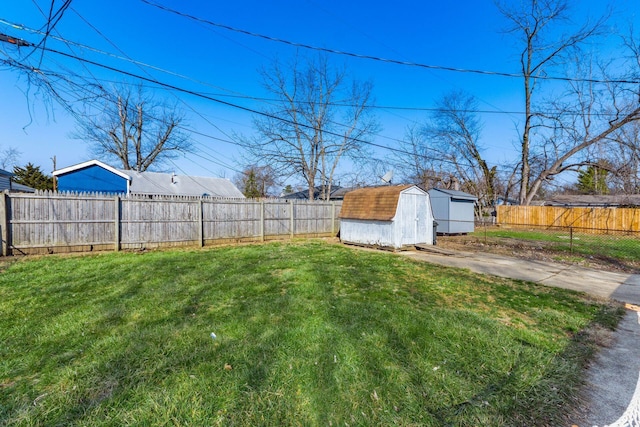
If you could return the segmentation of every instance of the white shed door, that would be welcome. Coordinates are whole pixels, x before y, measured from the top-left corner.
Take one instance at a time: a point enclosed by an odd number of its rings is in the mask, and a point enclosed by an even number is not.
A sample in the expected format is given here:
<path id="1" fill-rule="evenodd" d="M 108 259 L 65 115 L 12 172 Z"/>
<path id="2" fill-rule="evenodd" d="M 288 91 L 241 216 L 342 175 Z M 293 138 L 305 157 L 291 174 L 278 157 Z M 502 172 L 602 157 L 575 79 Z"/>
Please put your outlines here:
<path id="1" fill-rule="evenodd" d="M 404 193 L 401 196 L 401 203 L 402 209 L 401 222 L 402 236 L 401 245 L 410 245 L 418 243 L 426 243 L 426 224 L 427 214 L 426 197 L 423 195 Z"/>

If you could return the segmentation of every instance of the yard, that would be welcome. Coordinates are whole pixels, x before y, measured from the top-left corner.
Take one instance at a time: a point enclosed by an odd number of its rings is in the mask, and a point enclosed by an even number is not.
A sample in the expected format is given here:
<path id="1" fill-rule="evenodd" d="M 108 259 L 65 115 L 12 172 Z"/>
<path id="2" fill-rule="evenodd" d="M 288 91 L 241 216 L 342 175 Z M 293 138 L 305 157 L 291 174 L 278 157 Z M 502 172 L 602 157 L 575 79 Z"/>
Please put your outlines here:
<path id="1" fill-rule="evenodd" d="M 407 260 L 389 253 L 364 251 L 320 241 L 310 241 L 206 249 L 33 258 L 13 262 L 0 273 L 0 425 L 374 425 L 467 426 L 558 425 L 576 396 L 584 365 L 597 347 L 598 337 L 616 324 L 623 312 L 620 307 L 601 303 L 571 292 Z"/>

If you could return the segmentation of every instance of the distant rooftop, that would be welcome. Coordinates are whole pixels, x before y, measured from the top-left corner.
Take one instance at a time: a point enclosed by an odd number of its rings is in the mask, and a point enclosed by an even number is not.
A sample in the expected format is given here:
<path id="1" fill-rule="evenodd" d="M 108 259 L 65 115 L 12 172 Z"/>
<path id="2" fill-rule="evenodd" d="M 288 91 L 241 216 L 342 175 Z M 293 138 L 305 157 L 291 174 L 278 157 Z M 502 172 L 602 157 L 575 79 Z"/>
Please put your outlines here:
<path id="1" fill-rule="evenodd" d="M 543 202 L 544 206 L 564 206 L 587 207 L 593 206 L 596 207 L 639 206 L 640 206 L 640 194 L 635 194 L 633 195 L 561 195 L 555 196 Z"/>
<path id="2" fill-rule="evenodd" d="M 244 198 L 244 196 L 230 180 L 222 178 L 205 177 L 201 177 L 152 172 L 139 172 L 131 170 L 125 170 L 119 169 L 119 171 L 129 176 L 131 179 L 129 190 L 129 194 L 161 195 L 204 196 L 220 197 L 223 198 Z"/>

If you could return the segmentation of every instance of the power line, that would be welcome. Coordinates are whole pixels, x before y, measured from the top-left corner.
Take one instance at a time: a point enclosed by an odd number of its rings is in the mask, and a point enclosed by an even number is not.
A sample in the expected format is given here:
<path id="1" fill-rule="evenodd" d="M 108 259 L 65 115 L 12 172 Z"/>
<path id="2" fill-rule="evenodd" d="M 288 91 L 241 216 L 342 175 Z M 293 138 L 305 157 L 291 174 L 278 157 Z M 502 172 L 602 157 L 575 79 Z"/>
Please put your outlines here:
<path id="1" fill-rule="evenodd" d="M 231 90 L 178 73 L 168 70 L 127 57 L 116 55 L 112 53 L 101 50 L 91 46 L 59 37 L 53 36 L 48 36 L 52 39 L 76 46 L 93 52 L 131 63 L 135 65 L 146 67 L 151 69 L 199 84 L 226 91 L 233 93 L 238 93 Z M 22 31 L 26 31 L 31 33 L 40 35 L 44 34 L 42 31 L 30 28 L 23 25 L 14 23 L 1 18 L 0 19 L 0 23 Z M 81 16 L 72 7 L 72 9 L 80 18 L 124 55 L 124 53 L 99 31 Z M 21 41 L 28 44 L 21 46 L 33 45 L 26 41 Z"/>
<path id="2" fill-rule="evenodd" d="M 76 84 L 72 79 L 65 78 L 58 73 L 51 72 L 47 70 L 35 69 L 29 66 L 20 63 L 14 60 L 6 60 L 0 59 L 0 63 L 5 63 L 11 67 L 22 69 L 28 72 L 37 72 L 39 76 L 47 81 L 48 86 L 53 85 L 49 81 L 49 77 L 53 77 L 57 79 L 62 79 L 68 84 L 72 86 L 76 86 L 84 91 L 89 91 L 90 94 L 96 97 L 104 96 L 104 92 L 98 93 L 93 92 L 85 85 Z M 178 125 L 177 127 L 190 133 L 206 137 L 218 141 L 242 146 L 236 142 L 231 140 L 227 140 L 203 133 L 182 125 Z M 77 115 L 72 108 L 66 107 L 69 101 L 63 98 L 62 93 L 69 95 L 75 93 L 68 90 L 63 86 L 53 93 L 59 101 L 64 103 L 66 109 L 73 115 Z M 202 156 L 198 156 L 203 159 L 235 172 L 240 172 L 236 168 L 223 162 Z M 225 157 L 216 151 L 212 151 L 216 156 Z M 157 117 L 147 116 L 154 120 L 159 120 Z M 208 147 L 203 144 L 199 144 L 203 147 Z"/>
<path id="3" fill-rule="evenodd" d="M 154 79 L 143 76 L 93 61 L 53 49 L 40 47 L 40 48 L 53 53 L 93 65 L 102 68 L 155 84 L 159 86 L 167 88 L 208 100 L 227 106 L 286 123 L 295 125 L 309 129 L 314 129 L 311 125 L 296 123 L 288 119 L 276 116 L 272 114 L 250 108 L 219 99 L 187 89 Z M 352 141 L 378 148 L 401 154 L 406 154 L 426 159 L 459 166 L 472 166 L 474 165 L 456 162 L 439 157 L 429 157 L 425 155 L 369 141 L 358 138 L 350 138 Z M 345 136 L 334 132 L 328 131 L 323 132 L 328 135 L 340 137 Z M 246 148 L 246 145 L 230 141 L 226 141 L 240 146 Z M 404 142 L 403 141 L 389 137 L 384 138 L 400 142 Z M 432 148 L 427 148 L 438 154 L 442 154 Z"/>
<path id="4" fill-rule="evenodd" d="M 150 75 L 140 67 L 146 67 L 170 75 L 202 85 L 222 90 L 229 93 L 206 93 L 211 96 L 251 100 L 262 102 L 280 102 L 275 98 L 262 97 L 244 94 L 227 88 L 197 79 L 140 61 L 135 60 L 127 55 L 97 29 L 71 8 L 79 17 L 113 46 L 125 56 L 120 56 L 80 43 L 52 35 L 48 37 L 69 45 L 73 45 L 100 54 L 137 65 L 145 74 Z M 368 109 L 396 111 L 425 112 L 452 112 L 486 114 L 515 115 L 525 115 L 524 111 L 509 110 L 465 109 L 456 110 L 434 107 L 386 105 L 369 105 Z M 539 110 L 531 113 L 535 115 L 551 115 L 556 114 L 580 116 L 585 113 L 579 111 Z M 5 41 L 22 46 L 30 46 L 30 42 L 0 33 L 0 41 Z M 0 23 L 22 30 L 38 34 L 43 32 L 28 27 L 10 22 L 0 18 Z M 335 102 L 331 102 L 326 105 L 340 107 L 353 107 L 353 104 Z M 615 117 L 616 113 L 607 113 L 597 112 L 590 115 L 600 117 Z M 408 121 L 413 121 L 405 117 L 397 116 Z M 302 103 L 311 103 L 308 101 L 298 101 Z M 96 81 L 100 80 L 94 77 Z M 196 114 L 200 115 L 196 110 Z"/>
<path id="5" fill-rule="evenodd" d="M 41 49 L 66 57 L 90 64 L 98 67 L 141 80 L 149 82 L 156 85 L 191 95 L 250 113 L 309 129 L 313 129 L 311 125 L 297 123 L 285 118 L 279 117 L 272 114 L 229 102 L 171 84 L 120 69 L 111 66 L 46 47 L 37 47 L 37 49 Z M 463 164 L 439 157 L 430 157 L 398 148 L 392 147 L 358 138 L 350 138 L 352 141 L 378 148 L 402 154 L 407 154 L 413 156 L 417 156 L 429 160 L 433 160 L 460 166 L 473 166 L 470 164 Z M 330 131 L 324 131 L 325 134 L 342 138 L 345 135 Z M 246 145 L 231 141 L 224 141 L 241 146 L 246 148 Z M 389 137 L 385 138 L 399 142 L 405 142 L 400 140 Z M 443 154 L 432 148 L 427 148 L 439 154 Z M 29 67 L 24 67 L 31 71 L 39 71 Z M 34 46 L 30 42 L 29 45 Z M 217 138 L 222 141 L 225 140 Z"/>
<path id="6" fill-rule="evenodd" d="M 319 4 L 311 0 L 307 0 L 307 2 L 312 4 L 317 8 L 324 11 L 328 15 L 354 29 L 376 43 L 390 50 L 404 60 L 408 60 L 405 56 L 392 47 L 383 42 L 378 39 L 373 37 L 356 26 L 355 26 L 343 19 L 339 16 L 324 8 Z M 449 80 L 440 73 L 433 72 L 432 70 L 427 70 L 428 73 L 435 78 L 455 87 L 462 89 L 458 82 Z M 504 111 L 485 99 L 476 95 L 476 98 L 482 103 L 492 108 L 501 114 L 513 115 L 512 113 Z M 395 113 L 390 113 L 395 116 L 409 122 L 418 123 L 416 121 Z"/>
<path id="7" fill-rule="evenodd" d="M 49 11 L 48 18 L 47 17 L 42 10 L 35 0 L 31 0 L 39 10 L 44 17 L 47 18 L 47 22 L 45 26 L 46 30 L 43 38 L 34 49 L 32 53 L 36 51 L 38 47 L 46 47 L 47 39 L 52 31 L 62 18 L 64 13 L 70 5 L 72 0 L 65 0 L 61 7 L 54 13 L 53 12 L 55 0 L 51 0 Z M 41 53 L 38 67 L 42 64 L 44 49 Z M 30 53 L 27 57 L 31 55 Z"/>
<path id="8" fill-rule="evenodd" d="M 147 0 L 139 0 L 144 3 L 173 14 L 202 23 L 246 35 L 295 47 L 357 58 L 406 66 L 437 70 L 514 78 L 522 78 L 522 74 L 493 71 L 473 69 L 467 69 L 445 66 L 420 63 L 380 57 L 339 50 L 315 46 L 270 36 L 246 30 L 215 22 L 179 11 Z M 576 82 L 601 83 L 640 84 L 640 80 L 616 79 L 611 80 L 601 79 L 577 78 L 539 75 L 531 77 L 535 79 L 557 81 Z"/>
<path id="9" fill-rule="evenodd" d="M 153 77 L 143 66 L 152 67 L 147 64 L 138 63 L 138 62 L 134 60 L 121 49 L 95 26 L 92 24 L 73 8 L 71 9 L 81 20 L 98 34 L 119 52 L 124 55 L 125 59 L 135 63 L 137 67 L 149 77 Z M 225 132 L 185 101 L 172 92 L 171 94 L 181 103 L 207 123 L 212 126 L 224 135 L 229 137 Z M 233 168 L 227 165 L 222 165 L 222 166 L 233 170 Z M 189 79 L 186 75 L 182 77 Z"/>

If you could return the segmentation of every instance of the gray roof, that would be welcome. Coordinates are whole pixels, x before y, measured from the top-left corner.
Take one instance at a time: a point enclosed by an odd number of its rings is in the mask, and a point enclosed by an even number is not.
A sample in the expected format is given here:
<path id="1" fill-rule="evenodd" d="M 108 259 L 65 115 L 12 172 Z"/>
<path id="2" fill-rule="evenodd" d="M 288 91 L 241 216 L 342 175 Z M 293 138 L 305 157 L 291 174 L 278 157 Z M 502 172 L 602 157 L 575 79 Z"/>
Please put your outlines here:
<path id="1" fill-rule="evenodd" d="M 0 170 L 0 176 L 8 176 L 10 177 L 14 175 L 14 174 L 8 171 L 1 169 Z"/>
<path id="2" fill-rule="evenodd" d="M 17 192 L 30 193 L 34 193 L 37 191 L 33 188 L 22 184 L 11 182 L 10 187 L 10 191 Z"/>
<path id="3" fill-rule="evenodd" d="M 333 184 L 329 200 L 342 200 L 346 192 L 355 189 L 353 188 L 344 188 Z M 308 200 L 309 190 L 305 188 L 305 190 L 287 194 L 281 197 L 284 199 L 295 199 Z M 314 189 L 314 199 L 317 200 L 320 198 L 322 190 L 322 186 L 316 186 Z"/>
<path id="4" fill-rule="evenodd" d="M 162 195 L 201 196 L 208 196 L 224 198 L 244 198 L 244 196 L 230 180 L 222 178 L 200 177 L 152 172 L 138 172 L 131 170 L 118 170 L 131 178 L 129 190 L 129 194 Z"/>
<path id="5" fill-rule="evenodd" d="M 444 189 L 433 188 L 428 191 L 430 194 L 434 191 L 442 192 L 443 193 L 452 197 L 452 198 L 463 199 L 477 200 L 477 197 L 471 194 L 464 192 L 456 190 Z"/>
<path id="6" fill-rule="evenodd" d="M 640 195 L 561 195 L 555 196 L 549 200 L 545 201 L 543 205 L 550 206 L 570 206 L 583 207 L 596 206 L 600 207 L 613 206 L 640 206 Z"/>

